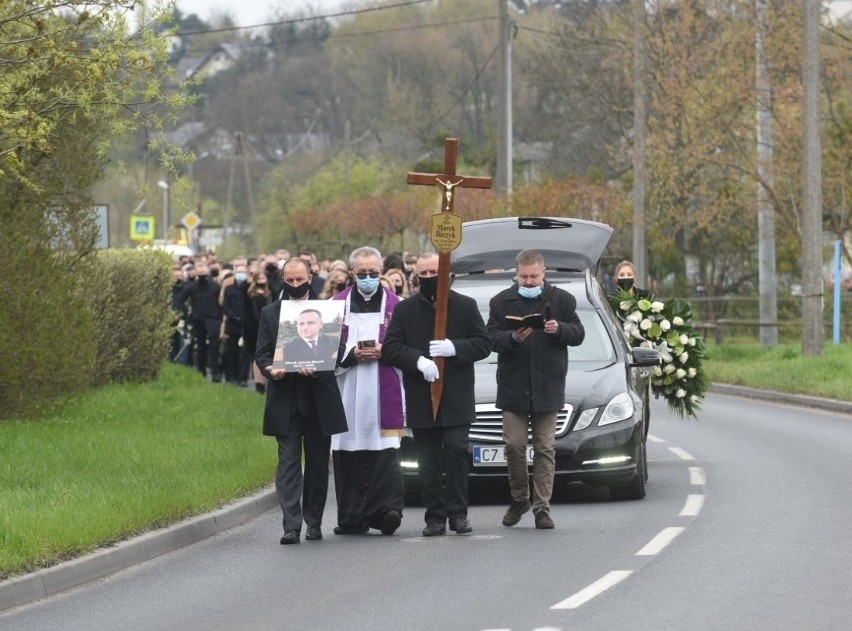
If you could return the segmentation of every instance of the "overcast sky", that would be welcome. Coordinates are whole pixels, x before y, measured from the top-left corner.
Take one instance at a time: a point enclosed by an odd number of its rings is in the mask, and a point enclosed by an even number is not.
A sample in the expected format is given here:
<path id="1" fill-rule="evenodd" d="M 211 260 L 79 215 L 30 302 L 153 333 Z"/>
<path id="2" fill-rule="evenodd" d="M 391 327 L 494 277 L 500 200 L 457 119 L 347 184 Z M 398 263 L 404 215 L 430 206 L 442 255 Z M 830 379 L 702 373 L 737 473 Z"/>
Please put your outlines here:
<path id="1" fill-rule="evenodd" d="M 177 6 L 185 14 L 195 14 L 204 20 L 209 20 L 212 14 L 226 12 L 233 16 L 239 26 L 244 26 L 269 22 L 270 13 L 275 9 L 285 7 L 289 10 L 304 8 L 314 9 L 315 13 L 324 14 L 337 12 L 354 4 L 361 4 L 360 0 L 240 0 L 236 1 L 230 0 L 178 0 Z"/>

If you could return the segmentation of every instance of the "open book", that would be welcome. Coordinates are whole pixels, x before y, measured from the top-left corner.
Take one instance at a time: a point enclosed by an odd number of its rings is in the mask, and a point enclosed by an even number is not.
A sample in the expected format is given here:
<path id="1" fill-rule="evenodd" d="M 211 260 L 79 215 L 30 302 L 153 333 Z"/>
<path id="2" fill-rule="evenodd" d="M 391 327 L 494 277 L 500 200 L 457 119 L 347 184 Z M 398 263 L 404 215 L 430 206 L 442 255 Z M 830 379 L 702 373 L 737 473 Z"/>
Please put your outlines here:
<path id="1" fill-rule="evenodd" d="M 544 329 L 545 320 L 543 315 L 539 313 L 535 313 L 522 317 L 520 316 L 506 315 L 505 318 L 507 329 L 511 330 L 515 330 L 528 327 L 535 329 Z"/>

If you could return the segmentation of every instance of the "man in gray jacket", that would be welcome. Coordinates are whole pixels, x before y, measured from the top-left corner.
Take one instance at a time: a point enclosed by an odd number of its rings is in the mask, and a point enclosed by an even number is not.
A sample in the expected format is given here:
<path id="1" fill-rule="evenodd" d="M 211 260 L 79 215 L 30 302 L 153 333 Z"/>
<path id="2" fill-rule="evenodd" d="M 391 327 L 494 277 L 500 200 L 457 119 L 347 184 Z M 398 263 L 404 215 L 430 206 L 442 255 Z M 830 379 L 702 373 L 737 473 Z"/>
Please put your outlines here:
<path id="1" fill-rule="evenodd" d="M 549 512 L 555 469 L 555 430 L 558 411 L 564 407 L 564 392 L 567 369 L 567 346 L 577 346 L 583 342 L 585 331 L 576 313 L 576 300 L 571 294 L 546 282 L 544 259 L 537 250 L 523 250 L 516 257 L 516 283 L 491 298 L 487 328 L 492 342 L 492 349 L 498 353 L 497 386 L 497 407 L 503 411 L 503 431 L 512 501 L 502 521 L 504 526 L 515 526 L 529 509 L 533 508 L 536 528 L 545 529 L 555 528 Z M 513 329 L 506 322 L 532 314 L 543 314 L 543 329 L 527 327 Z M 533 441 L 533 501 L 530 505 L 529 480 L 526 455 L 528 429 L 531 425 Z"/>

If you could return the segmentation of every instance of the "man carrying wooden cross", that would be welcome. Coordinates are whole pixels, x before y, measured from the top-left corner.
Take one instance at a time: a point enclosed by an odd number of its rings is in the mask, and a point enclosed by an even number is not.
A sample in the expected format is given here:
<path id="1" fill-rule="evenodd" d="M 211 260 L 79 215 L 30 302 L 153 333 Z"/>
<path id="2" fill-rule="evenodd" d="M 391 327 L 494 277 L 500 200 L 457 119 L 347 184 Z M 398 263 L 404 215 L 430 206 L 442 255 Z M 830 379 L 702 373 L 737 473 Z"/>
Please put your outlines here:
<path id="1" fill-rule="evenodd" d="M 445 154 L 445 174 L 409 174 L 409 183 L 439 186 L 442 191 L 442 212 L 432 216 L 432 242 L 441 253 L 425 253 L 417 259 L 415 269 L 421 291 L 397 304 L 382 349 L 383 360 L 403 371 L 403 384 L 406 395 L 407 426 L 412 429 L 417 455 L 421 498 L 426 509 L 423 536 L 445 535 L 448 519 L 450 529 L 460 534 L 473 532 L 467 516 L 469 455 L 468 450 L 468 434 L 475 417 L 474 378 L 474 362 L 489 356 L 492 344 L 475 300 L 449 290 L 450 271 L 449 252 L 461 242 L 461 218 L 452 213 L 456 187 L 490 188 L 490 178 L 475 178 L 455 175 L 457 140 L 448 138 Z M 442 484 L 446 473 L 446 489 Z"/>

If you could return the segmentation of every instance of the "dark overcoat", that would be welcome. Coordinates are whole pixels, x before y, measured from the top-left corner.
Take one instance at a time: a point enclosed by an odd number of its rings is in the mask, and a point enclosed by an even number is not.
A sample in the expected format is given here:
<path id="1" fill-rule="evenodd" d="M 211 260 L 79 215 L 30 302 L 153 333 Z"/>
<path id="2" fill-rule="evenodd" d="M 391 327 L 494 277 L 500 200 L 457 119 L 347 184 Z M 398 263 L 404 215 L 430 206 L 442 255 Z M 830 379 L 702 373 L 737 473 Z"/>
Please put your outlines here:
<path id="1" fill-rule="evenodd" d="M 417 368 L 417 360 L 422 356 L 429 358 L 429 342 L 434 339 L 435 306 L 420 294 L 416 294 L 402 301 L 395 307 L 382 348 L 382 360 L 403 371 L 403 382 L 406 398 L 407 427 L 418 428 L 471 424 L 475 420 L 474 363 L 490 355 L 491 345 L 487 330 L 476 303 L 472 298 L 451 291 L 449 296 L 446 338 L 452 342 L 456 350 L 455 357 L 444 358 L 443 391 L 437 419 L 433 417 L 431 402 L 431 385 Z"/>
<path id="2" fill-rule="evenodd" d="M 304 376 L 294 372 L 288 372 L 282 379 L 276 380 L 269 378 L 269 370 L 272 366 L 280 316 L 281 301 L 276 301 L 261 310 L 255 361 L 258 367 L 268 379 L 266 386 L 266 399 L 263 423 L 263 434 L 275 436 L 285 436 L 291 412 L 296 404 L 297 387 L 304 389 L 312 399 L 324 435 L 328 436 L 349 431 L 337 381 L 333 371 L 318 372 L 313 376 Z"/>
<path id="3" fill-rule="evenodd" d="M 207 337 L 218 336 L 222 315 L 221 308 L 218 301 L 221 286 L 214 280 L 209 278 L 203 281 L 197 279 L 187 284 L 178 299 L 179 310 L 185 310 L 187 299 L 190 303 L 189 320 L 195 327 L 203 327 Z"/>
<path id="4" fill-rule="evenodd" d="M 545 281 L 541 297 L 531 301 L 519 296 L 517 283 L 495 295 L 490 302 L 489 320 L 487 326 L 493 349 L 498 355 L 496 408 L 525 414 L 531 411 L 550 412 L 562 410 L 565 402 L 564 392 L 568 358 L 567 346 L 577 346 L 583 342 L 585 331 L 576 313 L 576 299 L 567 291 L 554 287 L 552 293 L 548 294 L 552 286 Z M 553 335 L 548 335 L 542 330 L 534 330 L 524 342 L 515 341 L 505 322 L 505 315 L 522 316 L 535 312 L 544 313 L 545 309 L 542 302 L 544 298 L 551 306 L 550 318 L 559 321 L 559 331 Z"/>

